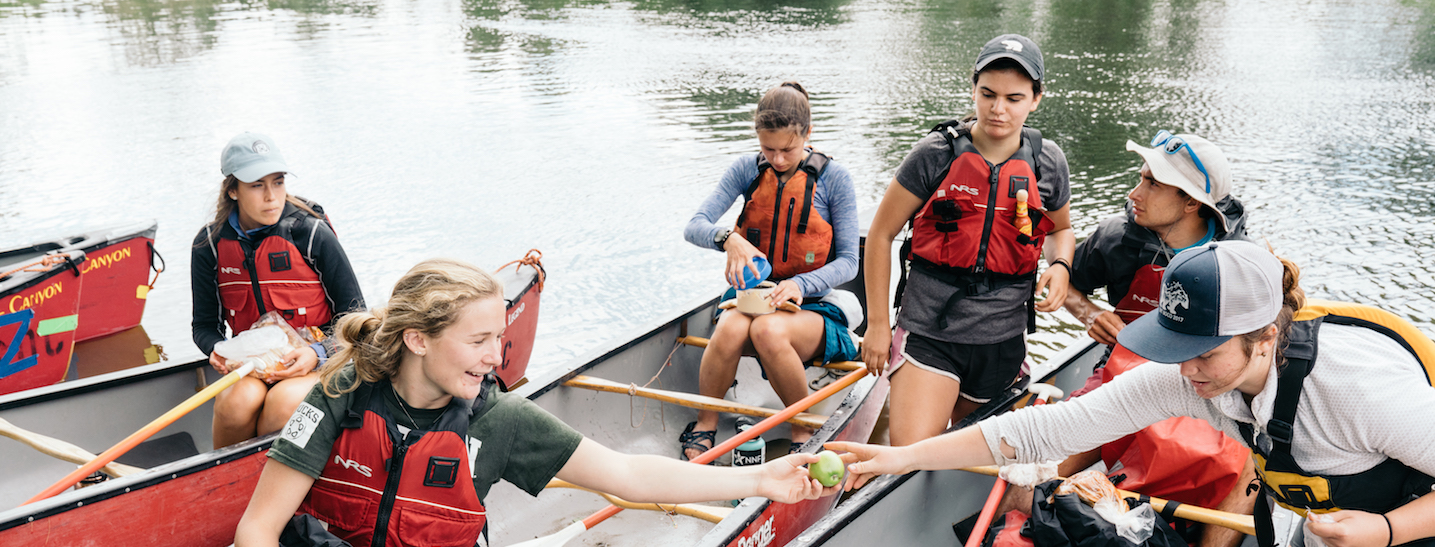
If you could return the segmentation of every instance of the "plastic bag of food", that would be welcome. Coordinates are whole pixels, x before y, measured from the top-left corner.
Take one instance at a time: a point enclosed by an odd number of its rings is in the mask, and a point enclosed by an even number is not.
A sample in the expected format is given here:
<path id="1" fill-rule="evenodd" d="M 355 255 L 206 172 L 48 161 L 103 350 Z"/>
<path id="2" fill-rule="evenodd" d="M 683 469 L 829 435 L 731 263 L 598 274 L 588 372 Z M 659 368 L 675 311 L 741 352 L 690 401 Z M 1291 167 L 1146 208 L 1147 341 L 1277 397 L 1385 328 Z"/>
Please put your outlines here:
<path id="1" fill-rule="evenodd" d="M 1037 545 L 1085 547 L 1126 547 L 1139 546 L 1162 547 L 1186 547 L 1186 543 L 1147 503 L 1139 502 L 1136 509 L 1126 510 L 1124 500 L 1100 497 L 1094 507 L 1077 494 L 1077 485 L 1073 485 L 1071 494 L 1058 494 L 1059 481 L 1054 480 L 1037 486 L 1034 492 L 1031 516 L 1021 534 L 1030 538 Z"/>
<path id="2" fill-rule="evenodd" d="M 253 375 L 261 379 L 267 379 L 269 374 L 284 367 L 284 356 L 296 349 L 308 346 L 316 342 L 308 331 L 296 331 L 277 312 L 271 311 L 260 318 L 251 328 L 228 340 L 215 344 L 214 351 L 226 359 L 226 364 L 231 370 L 249 362 L 255 363 Z"/>

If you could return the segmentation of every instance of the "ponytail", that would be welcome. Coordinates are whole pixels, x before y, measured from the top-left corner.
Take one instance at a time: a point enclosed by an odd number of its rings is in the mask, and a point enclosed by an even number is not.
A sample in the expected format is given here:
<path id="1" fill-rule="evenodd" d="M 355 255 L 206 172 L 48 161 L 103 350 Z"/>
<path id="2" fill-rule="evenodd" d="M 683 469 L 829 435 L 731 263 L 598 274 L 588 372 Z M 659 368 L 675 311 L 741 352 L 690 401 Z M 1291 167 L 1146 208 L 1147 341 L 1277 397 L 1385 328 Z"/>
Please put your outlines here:
<path id="1" fill-rule="evenodd" d="M 1280 357 L 1284 352 L 1285 342 L 1292 325 L 1295 312 L 1304 307 L 1306 302 L 1306 296 L 1299 284 L 1300 270 L 1299 266 L 1287 259 L 1277 256 L 1281 263 L 1283 270 L 1281 286 L 1282 290 L 1282 306 L 1275 321 L 1266 327 L 1241 335 L 1243 351 L 1248 358 L 1257 343 L 1269 338 L 1270 327 L 1274 325 L 1277 344 L 1277 363 L 1284 363 Z"/>

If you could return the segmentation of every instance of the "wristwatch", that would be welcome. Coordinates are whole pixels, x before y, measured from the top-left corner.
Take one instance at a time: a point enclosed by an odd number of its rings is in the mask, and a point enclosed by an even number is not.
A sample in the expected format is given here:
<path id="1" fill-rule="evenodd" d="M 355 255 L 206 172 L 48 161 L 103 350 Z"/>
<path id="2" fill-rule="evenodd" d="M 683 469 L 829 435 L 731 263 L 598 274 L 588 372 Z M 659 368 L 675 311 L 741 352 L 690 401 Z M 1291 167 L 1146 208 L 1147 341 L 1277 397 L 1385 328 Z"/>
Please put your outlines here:
<path id="1" fill-rule="evenodd" d="M 726 242 L 733 232 L 733 229 L 725 229 L 720 231 L 715 235 L 714 240 L 715 243 L 719 249 L 724 249 Z"/>

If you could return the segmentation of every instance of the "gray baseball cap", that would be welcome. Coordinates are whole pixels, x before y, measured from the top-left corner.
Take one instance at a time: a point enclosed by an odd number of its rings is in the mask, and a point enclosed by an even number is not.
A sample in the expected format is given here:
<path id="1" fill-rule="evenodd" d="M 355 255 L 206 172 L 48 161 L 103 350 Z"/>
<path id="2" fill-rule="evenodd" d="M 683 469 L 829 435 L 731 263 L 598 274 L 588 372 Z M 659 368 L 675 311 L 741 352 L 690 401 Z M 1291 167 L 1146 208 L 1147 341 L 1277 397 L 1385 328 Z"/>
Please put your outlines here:
<path id="1" fill-rule="evenodd" d="M 977 58 L 974 70 L 979 72 L 993 61 L 1004 58 L 1012 59 L 1022 66 L 1033 80 L 1041 81 L 1044 74 L 1044 63 L 1042 54 L 1037 44 L 1025 37 L 1017 34 L 1004 34 L 993 39 L 986 43 Z"/>
<path id="2" fill-rule="evenodd" d="M 246 132 L 236 136 L 229 141 L 221 154 L 221 169 L 223 176 L 233 175 L 243 182 L 254 182 L 272 173 L 280 172 L 292 174 L 285 161 L 272 139 L 258 133 Z"/>

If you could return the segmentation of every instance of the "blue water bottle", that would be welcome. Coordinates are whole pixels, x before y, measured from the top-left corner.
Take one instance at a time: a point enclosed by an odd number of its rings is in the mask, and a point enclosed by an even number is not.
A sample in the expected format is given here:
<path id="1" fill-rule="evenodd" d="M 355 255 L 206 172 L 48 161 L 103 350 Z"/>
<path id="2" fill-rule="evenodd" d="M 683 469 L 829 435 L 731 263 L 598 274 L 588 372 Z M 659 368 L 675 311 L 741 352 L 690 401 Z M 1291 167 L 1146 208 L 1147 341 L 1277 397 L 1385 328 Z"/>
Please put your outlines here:
<path id="1" fill-rule="evenodd" d="M 771 266 L 768 260 L 759 256 L 752 259 L 760 275 L 754 276 L 752 270 L 747 267 L 743 268 L 742 284 L 736 288 L 739 290 L 744 290 L 754 288 L 766 280 L 771 273 Z"/>

